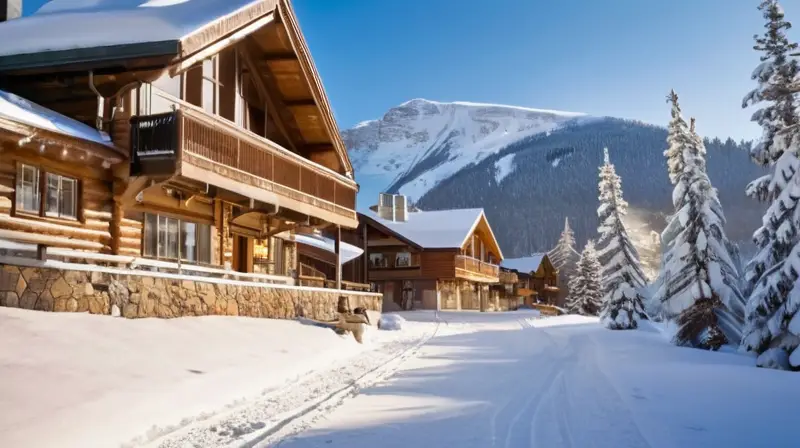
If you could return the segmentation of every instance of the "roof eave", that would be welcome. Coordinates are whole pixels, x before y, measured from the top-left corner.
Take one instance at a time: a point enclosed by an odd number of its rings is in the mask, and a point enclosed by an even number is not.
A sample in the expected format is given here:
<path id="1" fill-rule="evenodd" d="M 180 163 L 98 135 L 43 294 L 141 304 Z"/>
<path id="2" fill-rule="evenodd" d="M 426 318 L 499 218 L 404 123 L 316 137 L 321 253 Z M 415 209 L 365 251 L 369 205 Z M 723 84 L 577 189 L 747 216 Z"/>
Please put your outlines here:
<path id="1" fill-rule="evenodd" d="M 174 57 L 180 53 L 180 42 L 176 40 L 161 41 L 81 48 L 12 55 L 0 56 L 0 72 L 7 72 L 78 65 L 107 66 L 111 63 L 135 59 L 162 57 Z"/>
<path id="2" fill-rule="evenodd" d="M 398 239 L 415 248 L 419 250 L 424 250 L 425 248 L 416 243 L 399 233 L 389 228 L 381 223 L 375 219 L 363 213 L 358 212 L 357 216 L 360 222 L 363 218 L 365 220 L 365 224 L 371 225 L 376 228 L 380 231 L 388 234 L 393 235 Z"/>

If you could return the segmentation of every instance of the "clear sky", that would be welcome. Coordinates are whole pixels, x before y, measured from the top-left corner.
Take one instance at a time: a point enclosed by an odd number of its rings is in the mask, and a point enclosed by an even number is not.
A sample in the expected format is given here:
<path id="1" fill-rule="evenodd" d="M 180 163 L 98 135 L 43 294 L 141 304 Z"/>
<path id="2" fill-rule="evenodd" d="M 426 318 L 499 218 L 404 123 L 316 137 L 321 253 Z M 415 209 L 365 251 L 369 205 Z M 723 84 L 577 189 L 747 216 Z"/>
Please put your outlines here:
<path id="1" fill-rule="evenodd" d="M 741 99 L 755 84 L 749 77 L 758 60 L 752 37 L 763 30 L 763 20 L 757 8 L 759 0 L 303 0 L 292 0 L 341 128 L 348 128 L 363 120 L 378 118 L 391 107 L 413 98 L 452 101 L 488 102 L 638 119 L 665 126 L 670 117 L 665 97 L 671 87 L 679 93 L 685 115 L 697 116 L 699 131 L 705 135 L 751 139 L 761 134 L 758 127 L 748 121 L 752 111 L 741 110 Z M 789 38 L 800 40 L 800 4 L 794 0 L 783 1 L 788 18 L 798 25 Z M 24 0 L 26 14 L 35 10 L 45 0 Z"/>

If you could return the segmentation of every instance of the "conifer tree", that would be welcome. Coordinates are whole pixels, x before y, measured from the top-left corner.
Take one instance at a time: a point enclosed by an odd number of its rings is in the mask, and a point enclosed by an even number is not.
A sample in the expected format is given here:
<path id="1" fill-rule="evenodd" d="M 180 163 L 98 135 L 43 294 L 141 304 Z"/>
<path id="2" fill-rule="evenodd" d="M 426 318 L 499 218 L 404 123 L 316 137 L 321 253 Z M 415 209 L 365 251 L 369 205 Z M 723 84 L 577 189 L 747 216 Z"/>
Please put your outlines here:
<path id="1" fill-rule="evenodd" d="M 559 284 L 567 286 L 561 288 L 559 292 L 559 305 L 564 303 L 569 294 L 569 282 L 573 277 L 577 270 L 577 266 L 580 255 L 575 248 L 575 239 L 574 234 L 569 224 L 568 218 L 565 218 L 565 225 L 555 248 L 551 250 L 548 254 L 554 267 L 558 270 Z"/>
<path id="2" fill-rule="evenodd" d="M 569 295 L 567 299 L 567 308 L 571 313 L 589 316 L 595 316 L 599 314 L 602 304 L 602 300 L 601 267 L 593 242 L 588 241 L 580 256 L 575 274 L 570 281 L 569 286 Z"/>
<path id="3" fill-rule="evenodd" d="M 759 250 L 746 268 L 745 279 L 749 293 L 742 347 L 758 354 L 757 364 L 763 367 L 800 370 L 800 290 L 797 286 L 800 268 L 800 210 L 797 205 L 800 198 L 800 161 L 797 154 L 800 149 L 800 118 L 797 111 L 797 98 L 792 88 L 797 85 L 800 68 L 797 61 L 791 54 L 797 51 L 798 45 L 789 41 L 785 33 L 791 28 L 777 0 L 764 0 L 759 7 L 766 21 L 764 35 L 755 36 L 756 44 L 753 48 L 762 53 L 761 62 L 752 75 L 759 85 L 744 97 L 743 107 L 766 103 L 751 116 L 763 129 L 762 140 L 750 150 L 755 163 L 771 167 L 770 173 L 750 183 L 747 188 L 747 195 L 769 204 L 760 228 L 753 235 Z"/>
<path id="4" fill-rule="evenodd" d="M 739 344 L 744 312 L 744 299 L 738 288 L 738 273 L 736 265 L 729 252 L 730 245 L 724 231 L 725 218 L 715 190 L 712 186 L 706 173 L 705 148 L 703 141 L 696 132 L 693 119 L 687 142 L 683 150 L 681 173 L 677 173 L 673 197 L 673 204 L 676 211 L 670 223 L 674 229 L 681 229 L 674 237 L 665 257 L 666 265 L 662 267 L 664 280 L 656 296 L 660 298 L 665 318 L 675 319 L 680 327 L 674 342 L 679 345 L 715 350 L 725 343 Z"/>
<path id="5" fill-rule="evenodd" d="M 599 198 L 598 216 L 600 220 L 598 246 L 598 255 L 602 268 L 603 307 L 601 313 L 601 321 L 608 329 L 632 329 L 638 327 L 638 321 L 647 319 L 640 290 L 645 286 L 645 277 L 641 269 L 638 254 L 630 239 L 622 219 L 627 212 L 627 205 L 622 196 L 621 181 L 610 161 L 607 148 L 604 148 L 604 164 L 600 167 Z"/>

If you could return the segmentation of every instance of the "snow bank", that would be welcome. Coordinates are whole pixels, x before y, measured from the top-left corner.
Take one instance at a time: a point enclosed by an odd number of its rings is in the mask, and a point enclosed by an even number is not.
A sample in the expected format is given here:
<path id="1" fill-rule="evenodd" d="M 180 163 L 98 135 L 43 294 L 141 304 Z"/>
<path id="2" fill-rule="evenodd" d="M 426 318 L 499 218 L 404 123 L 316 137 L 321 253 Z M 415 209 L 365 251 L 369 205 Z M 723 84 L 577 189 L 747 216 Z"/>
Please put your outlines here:
<path id="1" fill-rule="evenodd" d="M 47 313 L 5 308 L 0 308 L 0 404 L 0 446 L 59 447 L 87 446 L 88 439 L 97 447 L 115 446 L 137 439 L 141 442 L 158 436 L 171 426 L 186 424 L 199 417 L 206 416 L 294 380 L 313 369 L 318 369 L 367 350 L 351 337 L 340 337 L 330 330 L 301 324 L 294 321 L 215 316 L 169 319 L 147 319 L 129 320 L 84 314 Z"/>
<path id="2" fill-rule="evenodd" d="M 385 314 L 381 316 L 379 324 L 379 328 L 382 330 L 397 331 L 402 330 L 403 325 L 406 321 L 403 317 L 397 314 Z"/>

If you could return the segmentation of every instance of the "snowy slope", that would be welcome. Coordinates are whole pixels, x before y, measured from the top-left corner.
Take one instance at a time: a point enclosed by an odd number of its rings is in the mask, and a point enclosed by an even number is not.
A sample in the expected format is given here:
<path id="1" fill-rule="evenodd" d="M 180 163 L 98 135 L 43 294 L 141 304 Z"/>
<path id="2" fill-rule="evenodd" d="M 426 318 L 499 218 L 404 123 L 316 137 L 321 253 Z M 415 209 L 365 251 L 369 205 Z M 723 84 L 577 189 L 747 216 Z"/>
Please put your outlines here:
<path id="1" fill-rule="evenodd" d="M 363 122 L 343 134 L 359 183 L 363 186 L 360 205 L 368 207 L 376 201 L 378 190 L 394 189 L 416 201 L 430 189 L 470 164 L 476 164 L 521 138 L 551 131 L 585 114 L 498 105 L 462 102 L 444 103 L 415 98 L 389 110 L 381 119 Z M 501 165 L 497 176 L 500 181 L 511 167 L 510 158 L 507 166 Z"/>

